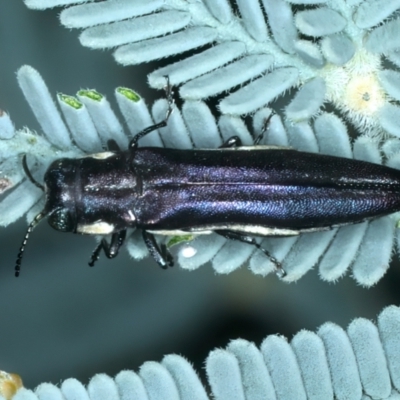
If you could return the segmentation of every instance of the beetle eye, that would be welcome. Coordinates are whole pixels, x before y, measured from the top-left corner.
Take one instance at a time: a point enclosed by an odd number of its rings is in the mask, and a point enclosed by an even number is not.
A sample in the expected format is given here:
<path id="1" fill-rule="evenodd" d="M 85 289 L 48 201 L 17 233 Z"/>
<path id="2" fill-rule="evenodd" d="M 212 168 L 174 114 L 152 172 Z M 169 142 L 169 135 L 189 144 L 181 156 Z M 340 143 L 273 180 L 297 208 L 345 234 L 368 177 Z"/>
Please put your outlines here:
<path id="1" fill-rule="evenodd" d="M 74 225 L 73 220 L 71 214 L 68 210 L 64 209 L 60 209 L 56 210 L 49 216 L 48 221 L 51 227 L 57 230 L 65 232 L 69 232 L 74 230 Z"/>

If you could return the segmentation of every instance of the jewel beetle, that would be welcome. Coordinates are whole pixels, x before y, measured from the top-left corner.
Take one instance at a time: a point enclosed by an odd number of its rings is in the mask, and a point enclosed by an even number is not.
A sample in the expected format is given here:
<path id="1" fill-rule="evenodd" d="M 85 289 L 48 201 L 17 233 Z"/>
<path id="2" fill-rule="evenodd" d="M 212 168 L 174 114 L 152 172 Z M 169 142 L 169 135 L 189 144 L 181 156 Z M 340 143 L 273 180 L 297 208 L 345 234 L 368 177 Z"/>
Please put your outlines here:
<path id="1" fill-rule="evenodd" d="M 173 258 L 165 244 L 157 244 L 154 234 L 175 235 L 214 233 L 255 246 L 270 258 L 280 276 L 285 274 L 279 262 L 255 241 L 254 237 L 287 236 L 331 229 L 339 226 L 357 223 L 395 212 L 400 210 L 400 171 L 386 166 L 346 158 L 303 152 L 288 148 L 259 145 L 266 128 L 255 141 L 254 146 L 242 146 L 239 138 L 234 136 L 217 149 L 193 149 L 187 150 L 153 147 L 137 147 L 141 138 L 155 130 L 166 126 L 173 107 L 172 93 L 168 83 L 168 111 L 164 120 L 145 129 L 133 137 L 127 150 L 123 151 L 112 146 L 112 150 L 75 159 L 61 158 L 50 164 L 44 177 L 44 186 L 35 181 L 23 159 L 24 170 L 30 180 L 45 191 L 46 199 L 44 208 L 29 225 L 17 258 L 15 276 L 19 275 L 22 257 L 30 232 L 45 216 L 53 228 L 59 231 L 93 235 L 111 235 L 111 241 L 103 238 L 92 254 L 89 265 L 93 266 L 102 251 L 109 258 L 114 258 L 123 244 L 129 228 L 140 229 L 145 243 L 152 257 L 163 269 L 173 265 Z"/>

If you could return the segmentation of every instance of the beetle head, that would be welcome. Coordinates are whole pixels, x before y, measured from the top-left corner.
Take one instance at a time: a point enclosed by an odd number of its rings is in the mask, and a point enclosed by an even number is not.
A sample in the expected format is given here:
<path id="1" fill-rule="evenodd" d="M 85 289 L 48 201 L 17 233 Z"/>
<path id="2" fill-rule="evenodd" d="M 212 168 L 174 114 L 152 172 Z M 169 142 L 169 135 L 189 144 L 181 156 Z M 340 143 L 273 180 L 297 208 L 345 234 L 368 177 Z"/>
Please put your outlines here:
<path id="1" fill-rule="evenodd" d="M 51 164 L 46 172 L 44 179 L 45 183 L 46 203 L 43 213 L 48 216 L 48 222 L 53 229 L 64 232 L 76 232 L 76 214 L 75 191 L 76 175 L 79 168 L 75 159 L 58 159 Z"/>
<path id="2" fill-rule="evenodd" d="M 25 154 L 22 160 L 23 168 L 29 180 L 46 193 L 46 203 L 44 209 L 38 214 L 34 218 L 28 226 L 26 233 L 18 254 L 15 269 L 15 277 L 19 276 L 22 257 L 31 232 L 34 228 L 47 215 L 49 223 L 54 229 L 65 232 L 76 231 L 75 210 L 73 199 L 74 184 L 73 184 L 76 172 L 76 161 L 69 159 L 60 159 L 53 162 L 49 167 L 44 178 L 45 186 L 36 181 L 32 175 L 27 165 Z"/>

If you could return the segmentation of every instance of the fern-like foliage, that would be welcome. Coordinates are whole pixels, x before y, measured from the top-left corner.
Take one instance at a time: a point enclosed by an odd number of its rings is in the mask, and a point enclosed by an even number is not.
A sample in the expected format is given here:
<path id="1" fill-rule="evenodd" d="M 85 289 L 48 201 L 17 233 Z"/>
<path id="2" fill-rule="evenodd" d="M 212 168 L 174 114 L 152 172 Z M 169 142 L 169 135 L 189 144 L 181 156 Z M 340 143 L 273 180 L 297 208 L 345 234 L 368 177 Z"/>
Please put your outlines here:
<path id="1" fill-rule="evenodd" d="M 371 0 L 203 0 L 144 0 L 140 1 L 114 0 L 95 2 L 80 0 L 24 0 L 30 8 L 43 8 L 80 3 L 61 11 L 60 22 L 67 27 L 83 29 L 80 38 L 82 45 L 95 49 L 117 48 L 114 52 L 115 60 L 124 65 L 134 65 L 167 57 L 196 49 L 196 54 L 182 57 L 180 61 L 157 70 L 148 76 L 151 87 L 160 88 L 165 85 L 165 75 L 169 76 L 173 85 L 180 85 L 181 98 L 190 100 L 206 98 L 230 91 L 219 103 L 222 114 L 241 115 L 254 112 L 292 87 L 300 88 L 298 93 L 285 109 L 285 118 L 291 122 L 306 121 L 317 114 L 324 103 L 330 102 L 345 113 L 349 120 L 362 130 L 375 133 L 384 131 L 399 137 L 398 108 L 392 102 L 399 100 L 400 79 L 397 72 L 382 67 L 382 55 L 386 55 L 397 67 L 400 61 L 397 38 L 400 32 L 400 23 L 397 17 L 399 1 Z"/>
<path id="2" fill-rule="evenodd" d="M 253 343 L 240 339 L 231 341 L 225 349 L 216 349 L 209 353 L 206 362 L 206 370 L 213 400 L 291 399 L 308 400 L 360 399 L 395 400 L 400 399 L 400 363 L 399 359 L 400 309 L 390 305 L 379 314 L 377 326 L 368 320 L 361 318 L 354 320 L 346 330 L 333 323 L 324 323 L 316 333 L 304 330 L 297 333 L 289 343 L 285 337 L 274 335 L 266 337 L 259 348 Z M 172 354 L 164 357 L 162 362 L 145 362 L 138 372 L 122 371 L 114 379 L 104 374 L 98 374 L 91 379 L 87 387 L 75 379 L 66 379 L 59 387 L 46 383 L 40 385 L 33 391 L 21 388 L 12 400 L 64 399 L 71 400 L 105 399 L 110 400 L 209 400 L 208 391 L 202 384 L 190 363 L 181 356 Z M 0 399 L 4 384 L 0 375 Z"/>
<path id="3" fill-rule="evenodd" d="M 280 109 L 272 120 L 267 143 L 293 147 L 301 150 L 362 159 L 377 163 L 384 161 L 395 168 L 399 166 L 400 109 L 396 103 L 400 98 L 400 73 L 394 69 L 384 69 L 382 57 L 386 56 L 395 68 L 400 62 L 397 51 L 400 23 L 396 18 L 400 2 L 379 0 L 238 0 L 231 2 L 224 0 L 109 0 L 98 2 L 78 0 L 24 0 L 29 7 L 42 8 L 74 4 L 60 13 L 60 20 L 66 27 L 84 29 L 79 38 L 83 45 L 95 49 L 116 48 L 114 55 L 117 62 L 127 65 L 143 63 L 182 53 L 182 60 L 153 71 L 148 77 L 151 87 L 163 88 L 166 74 L 184 101 L 181 114 L 177 109 L 166 130 L 143 140 L 141 144 L 182 148 L 218 146 L 222 140 L 234 135 L 240 136 L 245 144 L 251 144 L 252 138 L 240 116 L 252 114 L 255 133 L 259 131 L 263 120 L 272 111 L 264 107 L 293 88 L 281 117 Z M 61 155 L 79 156 L 85 152 L 99 151 L 108 138 L 114 138 L 123 149 L 127 146 L 129 139 L 103 96 L 87 92 L 78 93 L 78 100 L 59 95 L 59 101 L 68 129 L 51 101 L 43 81 L 32 79 L 34 73 L 24 69 L 20 74 L 20 83 L 48 139 L 38 138 L 36 147 L 21 146 L 21 133 L 5 144 L 10 170 L 14 171 L 13 184 L 23 179 L 18 163 L 18 154 L 26 151 L 37 155 L 39 181 L 50 160 Z M 305 234 L 299 238 L 267 239 L 262 243 L 283 265 L 288 274 L 285 280 L 294 282 L 317 264 L 322 280 L 335 281 L 351 267 L 357 283 L 370 287 L 383 276 L 389 264 L 395 241 L 395 218 L 386 217 L 378 220 L 321 233 Z M 196 238 L 190 245 L 181 245 L 178 254 L 179 265 L 192 270 L 209 261 L 218 273 L 228 273 L 246 263 L 254 273 L 265 275 L 274 270 L 271 262 L 249 245 L 228 242 L 213 235 Z M 166 102 L 155 103 L 151 117 L 147 109 L 142 116 L 136 116 L 137 103 L 117 90 L 117 99 L 131 135 L 164 117 Z M 5 225 L 21 215 L 38 201 L 39 193 L 25 181 L 0 204 L 8 209 L 26 188 L 29 193 L 13 215 L 9 213 L 1 223 Z M 135 232 L 129 240 L 128 249 L 133 257 L 140 258 L 147 253 Z M 216 95 L 222 96 L 218 103 L 221 115 L 217 122 L 203 100 Z M 351 146 L 343 117 L 358 129 L 361 136 Z M 343 115 L 323 112 L 322 107 L 329 103 Z M 43 152 L 39 146 L 50 148 L 49 143 L 59 151 Z M 1 176 L 4 188 L 10 176 L 5 174 Z"/>
<path id="4" fill-rule="evenodd" d="M 153 107 L 151 116 L 146 105 L 139 95 L 127 88 L 116 88 L 115 95 L 129 132 L 125 132 L 105 97 L 94 90 L 79 91 L 76 96 L 58 94 L 58 102 L 66 124 L 57 109 L 41 76 L 31 67 L 25 66 L 19 70 L 18 77 L 20 85 L 43 130 L 43 135 L 39 136 L 26 130 L 16 131 L 12 139 L 0 140 L 0 151 L 13 173 L 9 175 L 2 172 L 0 179 L 9 184 L 4 188 L 13 189 L 0 204 L 0 224 L 5 226 L 26 213 L 29 222 L 43 207 L 43 193 L 25 178 L 20 166 L 22 154 L 30 154 L 29 162 L 36 178 L 40 182 L 49 163 L 59 157 L 79 157 L 85 154 L 101 151 L 109 139 L 115 139 L 121 148 L 126 148 L 131 137 L 143 128 L 163 119 L 168 106 L 165 99 L 158 100 Z M 325 232 L 306 234 L 298 238 L 267 238 L 262 243 L 282 264 L 287 273 L 286 281 L 296 281 L 318 262 L 320 274 L 325 280 L 335 280 L 351 266 L 356 280 L 361 284 L 370 285 L 379 280 L 388 267 L 393 246 L 395 223 L 392 216 Z M 186 100 L 180 112 L 176 107 L 166 127 L 143 138 L 141 145 L 183 148 L 199 147 L 214 148 L 233 135 L 241 137 L 244 143 L 251 144 L 252 137 L 243 121 L 238 116 L 222 115 L 217 122 L 204 102 Z M 322 113 L 314 120 L 314 130 L 306 123 L 302 130 L 297 126 L 287 130 L 278 114 L 272 117 L 265 144 L 292 145 L 302 150 L 314 152 L 322 149 L 324 153 L 357 158 L 379 163 L 380 155 L 377 143 L 369 138 L 359 137 L 351 147 L 345 126 L 339 118 L 331 113 Z M 228 273 L 247 263 L 253 272 L 264 276 L 274 271 L 274 265 L 265 255 L 247 244 L 232 242 L 215 235 L 200 235 L 191 242 L 180 244 L 177 253 L 179 264 L 184 268 L 192 270 L 210 261 L 217 273 Z M 133 232 L 127 241 L 127 248 L 133 258 L 140 259 L 147 255 L 147 249 L 143 242 L 140 232 Z M 253 130 L 258 133 L 271 110 L 262 107 L 253 117 Z M 400 158 L 395 154 L 389 161 L 392 166 L 400 166 Z M 4 123 L 11 126 L 8 116 L 3 115 Z M 11 127 L 4 134 L 10 136 Z"/>

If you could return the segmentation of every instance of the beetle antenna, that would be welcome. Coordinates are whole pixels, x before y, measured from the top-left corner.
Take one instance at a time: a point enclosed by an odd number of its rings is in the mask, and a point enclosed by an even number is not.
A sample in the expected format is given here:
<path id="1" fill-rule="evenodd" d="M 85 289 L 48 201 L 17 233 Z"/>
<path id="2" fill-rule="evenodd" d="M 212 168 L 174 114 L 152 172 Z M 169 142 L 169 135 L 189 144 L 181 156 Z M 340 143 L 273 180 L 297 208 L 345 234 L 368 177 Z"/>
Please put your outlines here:
<path id="1" fill-rule="evenodd" d="M 35 216 L 31 223 L 29 224 L 23 241 L 18 254 L 15 267 L 15 277 L 18 277 L 20 273 L 20 270 L 23 253 L 24 253 L 27 242 L 29 238 L 30 234 L 34 228 L 40 221 L 42 219 L 46 216 L 47 212 L 43 211 L 41 212 Z"/>
<path id="2" fill-rule="evenodd" d="M 26 154 L 24 154 L 22 159 L 22 163 L 23 169 L 26 175 L 30 181 L 32 183 L 37 187 L 43 191 L 45 191 L 45 187 L 41 184 L 35 180 L 27 164 L 27 158 Z"/>

